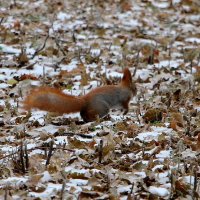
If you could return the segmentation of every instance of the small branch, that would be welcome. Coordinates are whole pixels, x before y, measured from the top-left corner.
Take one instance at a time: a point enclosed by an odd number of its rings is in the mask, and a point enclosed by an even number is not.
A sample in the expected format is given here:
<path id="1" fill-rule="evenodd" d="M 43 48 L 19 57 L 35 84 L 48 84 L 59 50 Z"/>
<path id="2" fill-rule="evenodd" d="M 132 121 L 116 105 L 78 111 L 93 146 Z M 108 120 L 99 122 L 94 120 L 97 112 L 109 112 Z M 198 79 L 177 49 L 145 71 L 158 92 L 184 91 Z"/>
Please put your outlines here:
<path id="1" fill-rule="evenodd" d="M 73 32 L 72 36 L 72 40 L 75 44 L 77 42 L 76 37 L 74 32 Z"/>
<path id="2" fill-rule="evenodd" d="M 79 61 L 81 62 L 79 63 L 83 65 L 83 63 L 81 59 L 81 50 L 82 49 L 78 48 L 78 53 L 77 51 L 78 55 L 77 54 L 78 58 Z"/>
<path id="3" fill-rule="evenodd" d="M 6 200 L 8 199 L 8 186 L 5 187 L 4 200 Z"/>
<path id="4" fill-rule="evenodd" d="M 98 149 L 99 157 L 99 161 L 97 162 L 101 163 L 102 162 L 103 152 L 103 140 L 100 140 L 99 148 Z"/>
<path id="5" fill-rule="evenodd" d="M 63 54 L 64 56 L 68 56 L 67 55 L 63 49 L 62 47 L 61 49 L 61 44 L 60 46 L 59 42 L 55 36 L 55 42 L 58 48 L 58 50 L 60 50 Z"/>
<path id="6" fill-rule="evenodd" d="M 64 56 L 68 56 L 67 55 L 63 49 L 62 47 L 61 49 L 61 44 L 60 46 L 59 41 L 62 41 L 58 39 L 60 38 L 57 39 L 54 28 L 53 29 L 53 25 L 52 24 L 52 29 L 55 36 L 54 39 L 55 37 L 55 42 L 58 48 L 58 50 L 60 50 L 63 54 Z"/>
<path id="7" fill-rule="evenodd" d="M 23 142 L 21 142 L 20 149 L 20 155 L 19 153 L 21 165 L 21 167 L 24 174 L 26 171 L 26 169 L 24 163 L 24 155 L 23 146 Z"/>
<path id="8" fill-rule="evenodd" d="M 26 155 L 24 155 L 25 159 L 25 166 L 27 170 L 29 167 L 29 159 L 28 155 L 27 144 L 25 144 L 24 154 Z"/>
<path id="9" fill-rule="evenodd" d="M 172 170 L 170 175 L 169 179 L 170 177 L 171 188 L 170 195 L 170 199 L 174 198 L 173 197 L 174 189 L 174 174 Z"/>
<path id="10" fill-rule="evenodd" d="M 46 166 L 50 164 L 50 160 L 53 154 L 53 146 L 54 142 L 55 141 L 51 140 L 48 154 L 46 162 Z"/>
<path id="11" fill-rule="evenodd" d="M 145 154 L 145 142 L 143 140 L 142 145 L 142 158 L 144 158 Z"/>
<path id="12" fill-rule="evenodd" d="M 4 19 L 4 18 L 3 16 L 0 20 L 0 25 L 1 25 Z"/>
<path id="13" fill-rule="evenodd" d="M 130 193 L 128 193 L 127 200 L 131 200 L 135 199 L 135 197 L 133 193 L 134 183 L 134 181 L 132 184 Z"/>
<path id="14" fill-rule="evenodd" d="M 43 64 L 43 85 L 45 85 L 45 79 L 46 75 L 45 70 L 45 66 Z"/>
<path id="15" fill-rule="evenodd" d="M 195 198 L 197 189 L 198 181 L 198 177 L 196 168 L 193 170 L 194 174 L 194 181 L 193 194 L 193 199 L 197 199 L 199 198 Z"/>
<path id="16" fill-rule="evenodd" d="M 65 171 L 61 171 L 62 178 L 63 182 L 61 192 L 60 200 L 64 200 L 64 193 L 66 185 L 66 180 L 64 172 Z"/>
<path id="17" fill-rule="evenodd" d="M 17 152 L 14 152 L 10 154 L 0 157 L 0 160 L 10 157 L 11 157 L 19 153 L 19 151 L 15 151 Z M 50 147 L 35 147 L 31 149 L 27 149 L 27 152 L 39 149 L 47 150 L 46 149 Z M 68 152 L 75 152 L 75 150 L 73 150 L 65 148 L 59 147 L 55 147 L 57 148 L 53 148 L 54 151 L 58 149 L 70 151 Z"/>
<path id="18" fill-rule="evenodd" d="M 190 63 L 190 69 L 192 75 L 193 62 L 193 60 L 191 60 Z"/>
<path id="19" fill-rule="evenodd" d="M 34 59 L 36 55 L 44 49 L 46 45 L 46 43 L 49 37 L 49 31 L 48 29 L 48 33 L 41 48 L 36 49 L 35 53 L 32 55 L 31 59 Z M 50 29 L 50 28 L 49 27 L 49 29 Z"/>

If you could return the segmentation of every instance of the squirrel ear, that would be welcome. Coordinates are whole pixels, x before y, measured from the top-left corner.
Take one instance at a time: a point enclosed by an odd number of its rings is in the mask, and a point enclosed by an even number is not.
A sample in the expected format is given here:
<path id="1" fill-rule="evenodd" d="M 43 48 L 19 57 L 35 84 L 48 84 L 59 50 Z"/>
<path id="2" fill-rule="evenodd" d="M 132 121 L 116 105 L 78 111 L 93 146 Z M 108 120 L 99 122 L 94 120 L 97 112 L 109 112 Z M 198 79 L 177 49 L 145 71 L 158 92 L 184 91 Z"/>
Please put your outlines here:
<path id="1" fill-rule="evenodd" d="M 132 76 L 130 70 L 127 68 L 126 67 L 123 71 L 123 76 L 122 81 L 127 82 L 132 82 Z"/>

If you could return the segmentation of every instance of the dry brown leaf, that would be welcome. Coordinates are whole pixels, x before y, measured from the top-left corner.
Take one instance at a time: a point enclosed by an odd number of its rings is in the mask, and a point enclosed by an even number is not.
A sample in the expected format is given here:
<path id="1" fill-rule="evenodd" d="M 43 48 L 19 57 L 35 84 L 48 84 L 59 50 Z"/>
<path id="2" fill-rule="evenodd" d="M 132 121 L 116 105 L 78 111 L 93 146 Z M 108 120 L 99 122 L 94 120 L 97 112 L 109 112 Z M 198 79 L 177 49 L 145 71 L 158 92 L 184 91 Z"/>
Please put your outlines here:
<path id="1" fill-rule="evenodd" d="M 197 150 L 200 150 L 200 132 L 198 135 L 196 147 L 197 147 Z"/>
<path id="2" fill-rule="evenodd" d="M 121 131 L 126 131 L 128 127 L 128 125 L 126 121 L 120 121 L 122 122 L 117 122 L 115 126 L 116 130 Z"/>
<path id="3" fill-rule="evenodd" d="M 86 70 L 84 70 L 83 72 L 82 70 L 81 77 L 81 86 L 85 86 L 88 85 L 89 77 L 87 73 L 86 74 Z"/>
<path id="4" fill-rule="evenodd" d="M 37 174 L 30 176 L 28 183 L 28 184 L 32 186 L 36 186 L 39 182 L 40 180 L 43 176 L 43 174 Z"/>
<path id="5" fill-rule="evenodd" d="M 86 145 L 85 144 L 85 143 L 81 141 L 76 138 L 72 138 L 68 137 L 69 148 L 73 149 L 76 148 L 80 149 L 84 149 Z"/>
<path id="6" fill-rule="evenodd" d="M 170 128 L 171 128 L 176 131 L 179 130 L 177 128 L 177 124 L 175 120 L 172 119 L 170 123 Z"/>
<path id="7" fill-rule="evenodd" d="M 146 123 L 152 122 L 150 123 L 152 123 L 156 121 L 162 121 L 162 115 L 164 111 L 164 109 L 154 108 L 150 109 L 148 109 L 144 115 L 143 118 Z"/>
<path id="8" fill-rule="evenodd" d="M 184 122 L 182 114 L 177 112 L 173 112 L 171 113 L 170 122 L 170 127 L 175 130 L 177 131 L 178 129 L 180 130 L 182 129 L 179 129 L 184 127 Z"/>
<path id="9" fill-rule="evenodd" d="M 28 79 L 34 80 L 38 80 L 38 78 L 33 75 L 29 74 L 24 74 L 20 76 L 19 79 L 21 81 Z"/>
<path id="10" fill-rule="evenodd" d="M 19 56 L 16 57 L 16 61 L 18 62 L 19 66 L 23 66 L 29 62 L 29 59 L 26 53 L 25 48 L 22 47 L 21 50 L 21 54 L 20 52 Z"/>
<path id="11" fill-rule="evenodd" d="M 19 30 L 20 30 L 21 26 L 21 24 L 19 20 L 16 20 L 14 23 L 14 27 L 13 25 L 14 29 Z"/>
<path id="12" fill-rule="evenodd" d="M 189 191 L 189 187 L 184 183 L 178 180 L 176 180 L 175 183 L 175 190 L 176 190 L 180 191 L 183 195 L 185 195 L 189 193 L 188 189 Z"/>

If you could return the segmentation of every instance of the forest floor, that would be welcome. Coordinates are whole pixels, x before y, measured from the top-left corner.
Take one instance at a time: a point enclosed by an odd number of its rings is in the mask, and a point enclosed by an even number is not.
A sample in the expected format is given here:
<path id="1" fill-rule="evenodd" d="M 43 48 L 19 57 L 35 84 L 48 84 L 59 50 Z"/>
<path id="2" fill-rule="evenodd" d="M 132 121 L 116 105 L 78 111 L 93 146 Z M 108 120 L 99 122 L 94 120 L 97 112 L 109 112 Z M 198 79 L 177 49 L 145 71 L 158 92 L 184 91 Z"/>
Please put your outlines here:
<path id="1" fill-rule="evenodd" d="M 194 200 L 200 198 L 200 19 L 200 0 L 112 0 L 102 1 L 82 0 L 76 1 L 52 0 L 0 0 L 0 199 L 110 199 L 134 200 L 138 199 L 188 199 Z M 41 85 L 46 85 L 58 88 L 67 93 L 79 96 L 101 85 L 117 84 L 122 76 L 122 71 L 125 66 L 129 68 L 137 85 L 137 95 L 131 100 L 129 113 L 124 117 L 120 112 L 113 111 L 106 118 L 85 124 L 78 113 L 60 116 L 43 111 L 33 110 L 29 113 L 21 108 L 23 100 L 30 90 Z"/>

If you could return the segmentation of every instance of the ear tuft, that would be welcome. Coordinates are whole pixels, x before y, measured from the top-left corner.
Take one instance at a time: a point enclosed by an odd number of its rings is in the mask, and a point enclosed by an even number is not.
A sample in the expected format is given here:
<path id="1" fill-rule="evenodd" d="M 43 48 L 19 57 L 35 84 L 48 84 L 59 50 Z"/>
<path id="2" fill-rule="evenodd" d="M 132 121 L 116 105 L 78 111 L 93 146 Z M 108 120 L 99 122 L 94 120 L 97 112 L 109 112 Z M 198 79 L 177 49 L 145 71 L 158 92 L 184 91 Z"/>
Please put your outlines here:
<path id="1" fill-rule="evenodd" d="M 126 67 L 123 71 L 123 76 L 122 81 L 126 83 L 132 83 L 132 78 L 130 70 L 127 68 Z"/>

